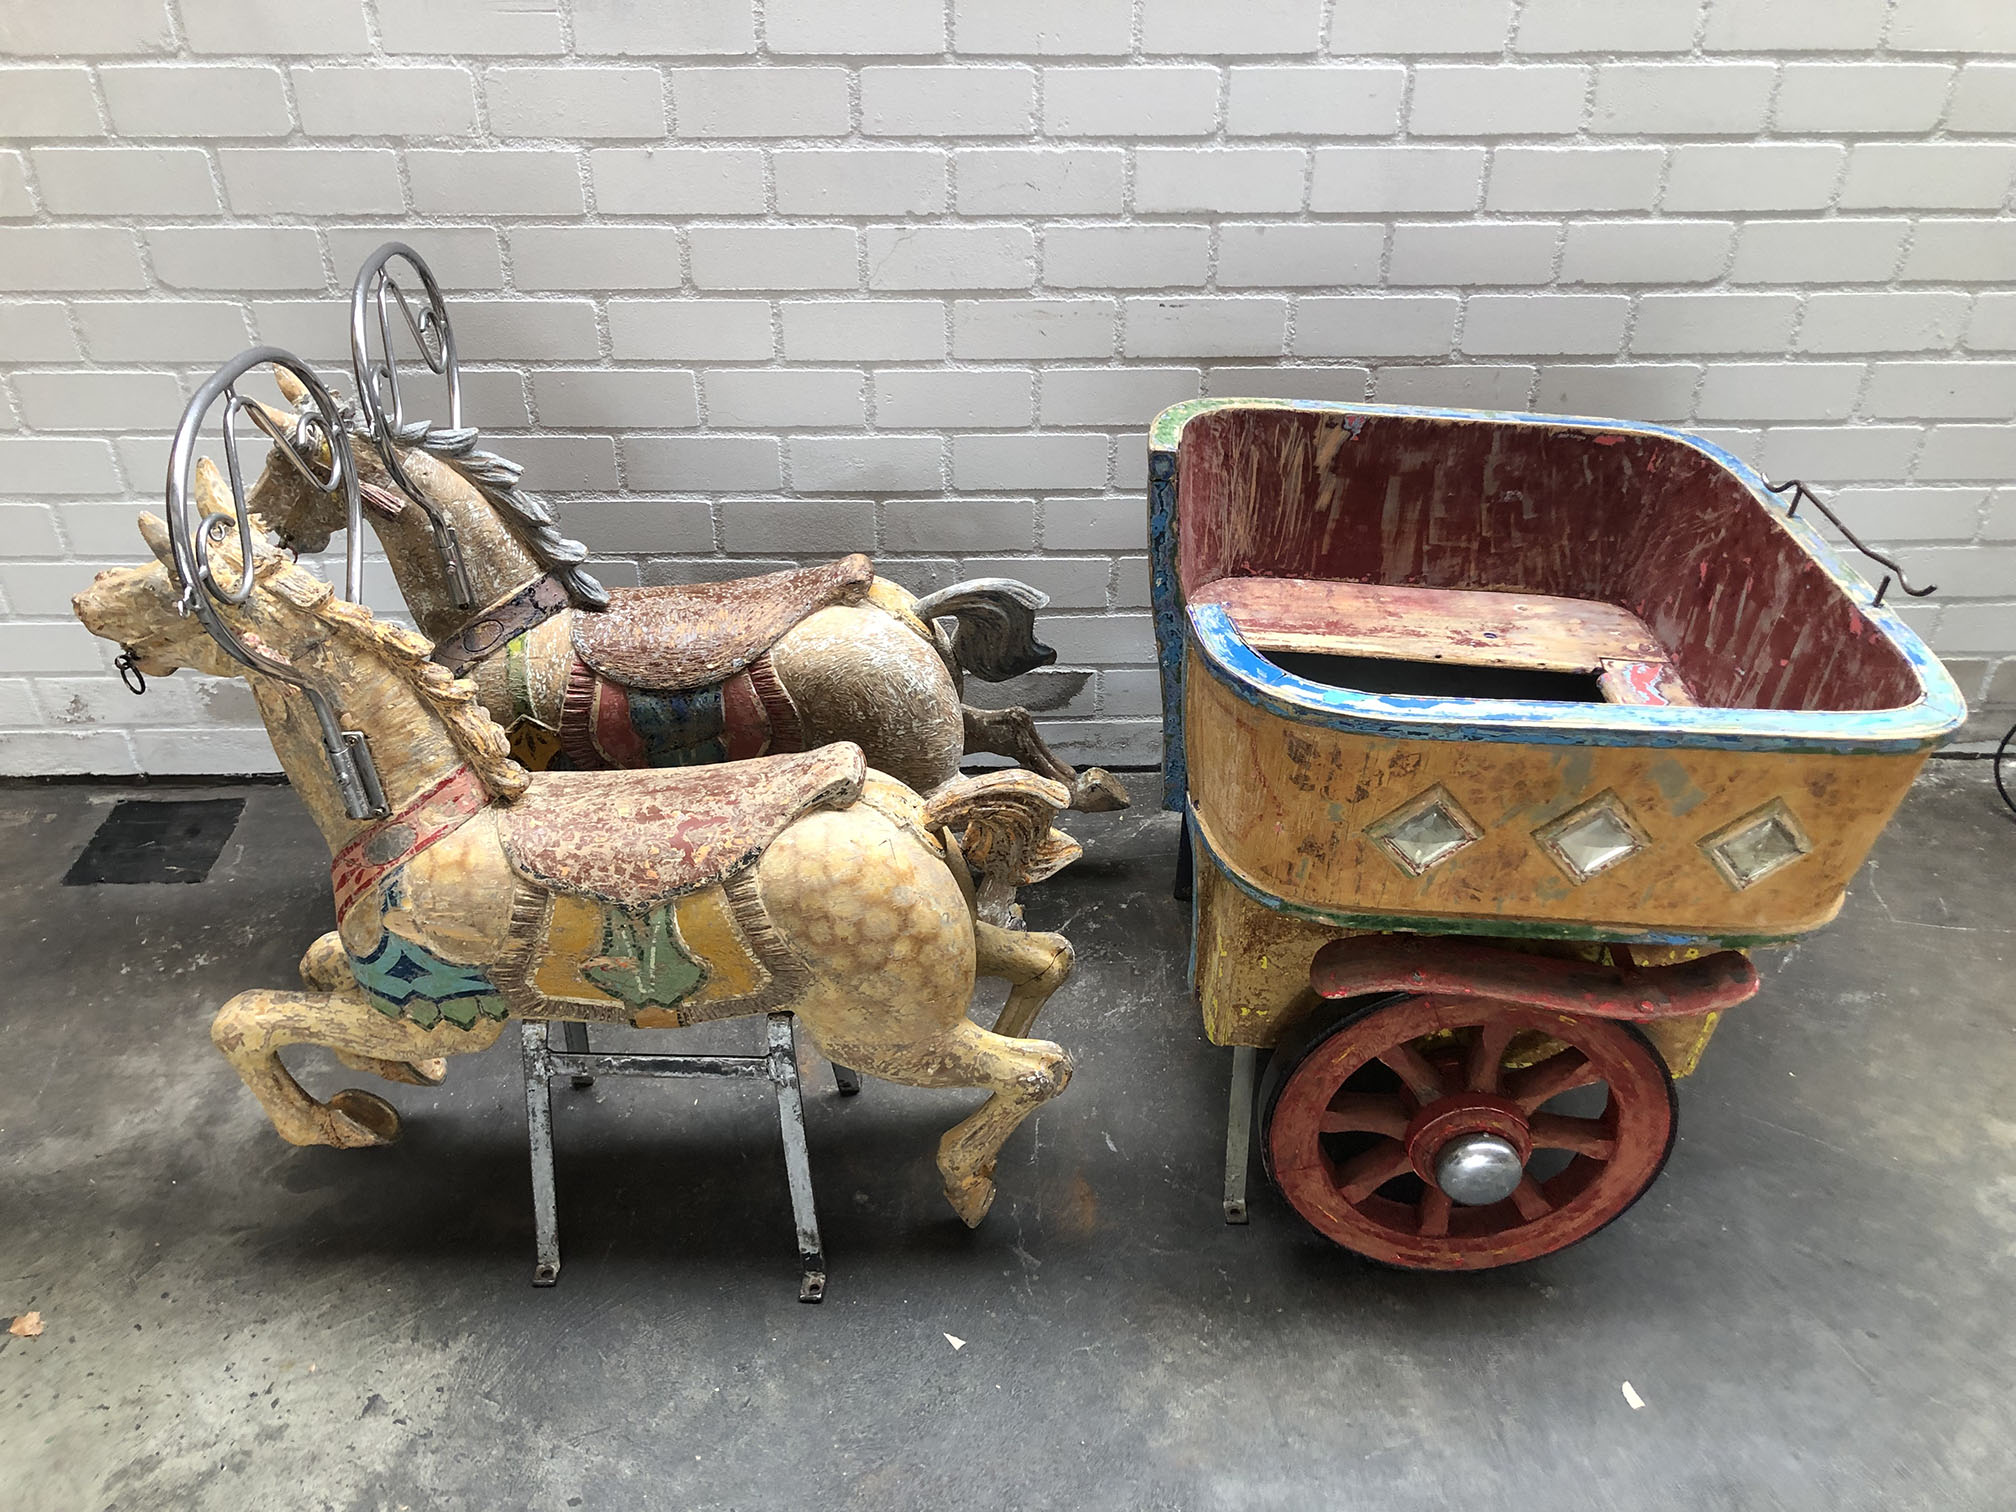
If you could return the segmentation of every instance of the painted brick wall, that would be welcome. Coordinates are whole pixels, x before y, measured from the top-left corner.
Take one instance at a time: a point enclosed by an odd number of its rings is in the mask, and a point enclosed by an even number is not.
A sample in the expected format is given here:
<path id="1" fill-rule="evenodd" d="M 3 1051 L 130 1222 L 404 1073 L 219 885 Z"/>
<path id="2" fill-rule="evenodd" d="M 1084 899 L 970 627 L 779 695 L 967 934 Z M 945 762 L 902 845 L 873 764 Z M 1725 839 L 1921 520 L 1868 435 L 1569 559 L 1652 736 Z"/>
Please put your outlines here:
<path id="1" fill-rule="evenodd" d="M 342 371 L 342 295 L 360 258 L 395 231 L 425 251 L 453 291 L 475 418 L 594 547 L 610 582 L 660 583 L 869 548 L 919 591 L 968 574 L 1011 573 L 1048 589 L 1063 667 L 1023 687 L 1075 755 L 1147 761 L 1157 752 L 1142 533 L 1143 426 L 1159 406 L 1200 394 L 1290 394 L 1622 414 L 1697 427 L 1768 470 L 1828 484 L 1848 518 L 1944 591 L 1907 611 L 1978 697 L 2016 699 L 2016 4 L 1995 0 L 672 0 L 322 0 L 310 11 L 248 0 L 0 2 L 0 771 L 177 772 L 269 767 L 242 688 L 178 678 L 132 701 L 66 603 L 97 567 L 139 551 L 132 515 L 159 492 L 168 428 L 207 367 L 258 338 Z"/>

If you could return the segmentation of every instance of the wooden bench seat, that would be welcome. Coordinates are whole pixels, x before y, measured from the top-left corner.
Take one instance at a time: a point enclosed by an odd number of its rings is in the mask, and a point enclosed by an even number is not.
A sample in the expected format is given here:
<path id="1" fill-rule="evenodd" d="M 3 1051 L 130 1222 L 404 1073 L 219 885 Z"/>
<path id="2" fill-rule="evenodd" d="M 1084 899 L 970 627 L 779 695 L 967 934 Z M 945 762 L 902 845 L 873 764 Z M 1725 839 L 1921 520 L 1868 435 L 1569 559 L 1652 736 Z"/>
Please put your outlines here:
<path id="1" fill-rule="evenodd" d="M 1688 705 L 1695 703 L 1657 638 L 1634 614 L 1608 603 L 1535 594 L 1285 578 L 1221 578 L 1193 594 L 1193 603 L 1220 603 L 1247 642 L 1263 654 L 1272 651 L 1595 674 L 1606 700 L 1618 703 Z"/>

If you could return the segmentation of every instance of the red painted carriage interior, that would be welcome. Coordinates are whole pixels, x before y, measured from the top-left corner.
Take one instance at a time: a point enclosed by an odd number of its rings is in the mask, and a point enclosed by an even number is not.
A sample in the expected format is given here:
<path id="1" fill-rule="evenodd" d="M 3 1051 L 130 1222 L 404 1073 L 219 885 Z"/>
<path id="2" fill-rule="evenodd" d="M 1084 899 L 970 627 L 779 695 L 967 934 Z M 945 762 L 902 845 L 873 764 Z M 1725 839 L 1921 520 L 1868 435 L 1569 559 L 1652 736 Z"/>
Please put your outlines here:
<path id="1" fill-rule="evenodd" d="M 1178 461 L 1179 572 L 1185 597 L 1223 576 L 1274 576 L 1538 593 L 1613 603 L 1638 616 L 1654 632 L 1701 705 L 1796 710 L 1864 710 L 1904 706 L 1917 697 L 1917 680 L 1906 660 L 1734 476 L 1704 454 L 1674 439 L 1579 428 L 1432 417 L 1227 408 L 1197 416 L 1181 432 Z"/>

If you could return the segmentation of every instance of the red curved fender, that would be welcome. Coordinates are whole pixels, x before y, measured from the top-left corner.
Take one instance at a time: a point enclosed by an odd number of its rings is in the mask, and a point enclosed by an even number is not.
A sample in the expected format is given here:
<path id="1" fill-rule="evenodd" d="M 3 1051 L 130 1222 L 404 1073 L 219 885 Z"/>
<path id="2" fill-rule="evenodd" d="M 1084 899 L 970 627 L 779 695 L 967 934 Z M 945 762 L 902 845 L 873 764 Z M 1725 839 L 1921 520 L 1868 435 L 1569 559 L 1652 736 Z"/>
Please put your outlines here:
<path id="1" fill-rule="evenodd" d="M 1613 966 L 1519 951 L 1471 940 L 1385 935 L 1337 939 L 1319 950 L 1311 966 L 1310 984 L 1321 996 L 1334 999 L 1389 991 L 1505 1000 L 1577 1015 L 1636 1021 L 1695 1015 L 1730 1008 L 1754 996 L 1760 984 L 1753 964 L 1741 951 L 1725 950 L 1694 960 L 1658 966 Z"/>

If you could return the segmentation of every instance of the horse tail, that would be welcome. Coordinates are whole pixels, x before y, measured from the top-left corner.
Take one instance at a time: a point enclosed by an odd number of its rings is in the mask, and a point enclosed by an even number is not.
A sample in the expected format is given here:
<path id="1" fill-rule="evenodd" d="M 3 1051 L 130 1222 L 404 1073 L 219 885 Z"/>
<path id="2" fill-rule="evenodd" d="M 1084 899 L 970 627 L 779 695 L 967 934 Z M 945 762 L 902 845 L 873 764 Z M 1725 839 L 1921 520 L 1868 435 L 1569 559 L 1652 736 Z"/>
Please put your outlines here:
<path id="1" fill-rule="evenodd" d="M 1021 769 L 1007 769 L 953 780 L 926 801 L 922 824 L 927 830 L 948 832 L 963 859 L 984 878 L 980 901 L 984 909 L 990 894 L 1009 895 L 1013 888 L 1044 880 L 1082 855 L 1082 847 L 1067 834 L 1053 827 L 1052 820 L 1069 805 L 1070 791 L 1062 784 Z"/>
<path id="2" fill-rule="evenodd" d="M 928 625 L 942 616 L 957 620 L 950 641 L 950 658 L 957 667 L 986 682 L 1000 682 L 1056 661 L 1057 652 L 1036 638 L 1035 613 L 1049 604 L 1048 595 L 1029 585 L 1007 578 L 982 578 L 955 584 L 916 599 L 913 612 Z"/>

